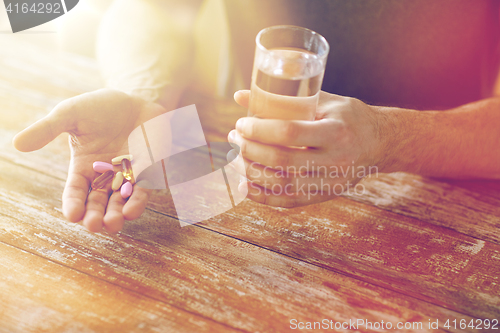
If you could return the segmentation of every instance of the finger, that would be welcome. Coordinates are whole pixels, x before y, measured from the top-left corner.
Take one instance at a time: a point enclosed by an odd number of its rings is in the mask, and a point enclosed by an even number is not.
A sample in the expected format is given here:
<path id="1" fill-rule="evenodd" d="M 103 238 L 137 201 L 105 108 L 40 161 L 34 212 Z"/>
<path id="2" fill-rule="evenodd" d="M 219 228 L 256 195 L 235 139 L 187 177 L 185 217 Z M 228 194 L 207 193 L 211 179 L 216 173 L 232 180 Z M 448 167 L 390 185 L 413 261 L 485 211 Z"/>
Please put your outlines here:
<path id="1" fill-rule="evenodd" d="M 240 105 L 248 109 L 250 96 L 250 91 L 248 90 L 240 90 L 235 92 L 234 97 L 235 101 Z"/>
<path id="2" fill-rule="evenodd" d="M 243 193 L 247 193 L 247 198 L 262 204 L 278 207 L 290 208 L 303 206 L 330 200 L 336 197 L 336 195 L 332 193 L 324 193 L 320 191 L 314 192 L 297 192 L 291 193 L 284 190 L 281 192 L 269 190 L 249 182 L 243 182 L 239 184 L 238 190 Z"/>
<path id="3" fill-rule="evenodd" d="M 121 196 L 120 191 L 116 191 L 110 196 L 109 200 L 103 220 L 103 223 L 106 230 L 111 233 L 116 233 L 120 231 L 123 227 L 124 223 L 123 208 L 125 201 Z"/>
<path id="4" fill-rule="evenodd" d="M 289 147 L 282 147 L 264 144 L 254 141 L 248 140 L 242 137 L 237 131 L 234 130 L 229 133 L 228 138 L 229 142 L 237 144 L 243 157 L 247 159 L 275 169 L 289 168 L 304 169 L 305 172 L 312 166 L 312 162 L 316 160 L 319 156 L 314 148 L 299 147 L 295 148 Z"/>
<path id="5" fill-rule="evenodd" d="M 332 130 L 332 126 L 327 126 L 327 123 L 334 123 L 334 119 L 327 119 L 316 121 L 285 120 L 273 119 L 262 119 L 254 117 L 245 117 L 238 120 L 236 124 L 236 128 L 241 135 L 246 138 L 255 141 L 268 144 L 286 146 L 295 146 L 299 147 L 304 146 L 320 148 L 325 145 Z"/>
<path id="6" fill-rule="evenodd" d="M 73 167 L 70 167 L 70 171 L 66 182 L 62 197 L 62 207 L 63 213 L 67 220 L 73 222 L 78 222 L 82 220 L 85 212 L 85 206 L 87 198 L 89 188 L 90 184 L 86 177 L 81 174 L 72 171 Z"/>
<path id="7" fill-rule="evenodd" d="M 68 111 L 71 111 L 72 102 L 65 101 L 56 106 L 53 111 L 46 116 L 25 129 L 16 135 L 13 140 L 13 143 L 16 149 L 23 152 L 33 151 L 41 148 L 53 140 L 62 133 L 70 130 L 72 122 L 71 117 L 67 117 Z"/>
<path id="8" fill-rule="evenodd" d="M 107 190 L 92 190 L 88 196 L 85 215 L 83 219 L 83 225 L 91 232 L 98 232 L 102 230 L 103 224 L 103 219 L 108 201 L 108 197 L 109 195 Z"/>
<path id="9" fill-rule="evenodd" d="M 307 173 L 289 173 L 284 170 L 275 170 L 245 159 L 240 154 L 233 162 L 228 164 L 232 167 L 240 174 L 253 183 L 273 191 L 286 191 L 290 193 L 301 191 L 311 192 L 320 190 L 324 192 L 331 191 L 337 195 L 341 194 L 349 187 L 350 180 L 344 185 L 347 180 L 339 178 L 337 174 L 331 178 L 329 174 Z"/>
<path id="10" fill-rule="evenodd" d="M 134 188 L 133 192 L 131 196 L 125 204 L 123 208 L 123 215 L 126 220 L 133 220 L 138 218 L 141 216 L 145 209 L 151 193 L 152 193 L 152 190 L 141 187 L 136 184 Z"/>

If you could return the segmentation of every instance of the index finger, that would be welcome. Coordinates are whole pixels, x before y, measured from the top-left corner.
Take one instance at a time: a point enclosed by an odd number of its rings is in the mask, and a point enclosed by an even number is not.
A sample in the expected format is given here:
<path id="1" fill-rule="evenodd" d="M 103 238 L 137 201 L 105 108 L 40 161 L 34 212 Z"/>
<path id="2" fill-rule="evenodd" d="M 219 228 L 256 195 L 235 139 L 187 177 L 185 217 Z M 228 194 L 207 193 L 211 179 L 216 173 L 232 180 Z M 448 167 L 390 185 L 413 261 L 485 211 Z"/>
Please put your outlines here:
<path id="1" fill-rule="evenodd" d="M 267 119 L 263 119 L 252 117 L 247 117 L 238 119 L 236 124 L 236 128 L 242 137 L 251 140 L 267 144 L 284 146 L 309 147 L 314 147 L 318 148 L 322 146 L 326 135 L 328 135 L 327 129 L 323 126 L 326 120 L 311 121 L 291 120 Z"/>

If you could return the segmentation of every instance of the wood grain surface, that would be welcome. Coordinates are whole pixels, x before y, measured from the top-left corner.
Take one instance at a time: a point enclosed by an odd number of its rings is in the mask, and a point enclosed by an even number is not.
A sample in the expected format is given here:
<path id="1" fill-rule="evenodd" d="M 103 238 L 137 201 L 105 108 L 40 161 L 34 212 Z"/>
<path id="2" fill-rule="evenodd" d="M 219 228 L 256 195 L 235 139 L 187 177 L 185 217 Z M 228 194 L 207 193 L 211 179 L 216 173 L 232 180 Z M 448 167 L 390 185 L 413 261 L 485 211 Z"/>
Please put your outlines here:
<path id="1" fill-rule="evenodd" d="M 445 331 L 460 332 L 486 332 L 482 330 L 444 328 L 445 320 L 479 318 L 500 319 L 500 184 L 492 181 L 457 181 L 430 179 L 403 173 L 377 176 L 363 181 L 366 190 L 363 195 L 343 196 L 329 202 L 296 209 L 284 209 L 268 207 L 247 200 L 232 210 L 197 225 L 180 228 L 168 190 L 154 192 L 145 214 L 140 219 L 128 222 L 120 235 L 90 234 L 79 224 L 66 223 L 61 213 L 61 197 L 68 166 L 67 135 L 62 135 L 42 150 L 25 154 L 15 151 L 10 142 L 15 133 L 46 114 L 55 105 L 66 98 L 103 87 L 95 64 L 92 60 L 10 40 L 7 48 L 0 44 L 0 272 L 0 332 L 276 332 L 299 331 L 290 329 L 290 319 L 305 322 L 326 319 L 340 322 L 361 318 L 374 322 L 422 322 L 424 328 L 392 331 L 417 332 Z M 246 112 L 231 101 L 217 101 L 187 93 L 185 103 L 196 103 L 209 141 L 223 140 L 238 118 Z M 427 323 L 439 319 L 439 330 L 430 329 Z M 359 332 L 377 331 L 360 327 Z"/>

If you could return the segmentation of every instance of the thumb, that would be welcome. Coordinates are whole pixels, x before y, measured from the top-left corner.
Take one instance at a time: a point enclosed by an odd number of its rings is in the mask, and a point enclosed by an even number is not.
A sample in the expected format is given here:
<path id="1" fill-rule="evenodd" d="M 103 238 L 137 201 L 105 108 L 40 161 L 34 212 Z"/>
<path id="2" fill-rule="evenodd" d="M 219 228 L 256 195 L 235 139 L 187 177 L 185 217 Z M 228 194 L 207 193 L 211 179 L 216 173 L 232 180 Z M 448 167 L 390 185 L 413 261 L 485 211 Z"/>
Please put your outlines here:
<path id="1" fill-rule="evenodd" d="M 246 108 L 248 108 L 249 104 L 250 92 L 249 90 L 240 90 L 235 92 L 234 97 L 235 101 L 240 105 Z"/>
<path id="2" fill-rule="evenodd" d="M 40 149 L 53 140 L 62 133 L 68 131 L 70 128 L 70 122 L 68 117 L 63 117 L 64 114 L 69 114 L 70 105 L 63 102 L 56 106 L 53 111 L 44 117 L 17 134 L 13 140 L 13 144 L 16 149 L 22 152 L 28 152 Z"/>

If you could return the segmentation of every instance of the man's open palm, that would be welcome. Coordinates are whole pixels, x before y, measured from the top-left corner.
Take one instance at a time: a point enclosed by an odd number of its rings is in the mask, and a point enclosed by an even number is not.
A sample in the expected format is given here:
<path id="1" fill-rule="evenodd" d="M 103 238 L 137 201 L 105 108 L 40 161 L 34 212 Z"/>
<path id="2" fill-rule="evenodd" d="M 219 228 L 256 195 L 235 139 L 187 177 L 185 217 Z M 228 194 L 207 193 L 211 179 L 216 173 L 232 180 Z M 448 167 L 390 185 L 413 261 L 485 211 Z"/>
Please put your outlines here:
<path id="1" fill-rule="evenodd" d="M 110 162 L 112 158 L 128 153 L 127 139 L 132 130 L 146 121 L 165 112 L 164 108 L 155 103 L 147 102 L 137 97 L 132 97 L 124 93 L 107 89 L 97 91 L 80 95 L 64 101 L 58 105 L 45 117 L 19 133 L 14 139 L 14 144 L 17 149 L 24 152 L 40 149 L 54 139 L 63 132 L 68 132 L 71 155 L 71 159 L 67 181 L 64 190 L 62 200 L 64 216 L 70 221 L 75 222 L 83 221 L 84 226 L 90 231 L 96 232 L 101 230 L 103 226 L 110 232 L 119 232 L 124 224 L 124 219 L 131 220 L 139 217 L 144 210 L 151 191 L 135 185 L 133 194 L 127 201 L 122 198 L 119 191 L 112 193 L 108 186 L 108 192 L 100 191 L 89 191 L 90 185 L 96 175 L 92 167 L 93 162 L 98 161 Z"/>

